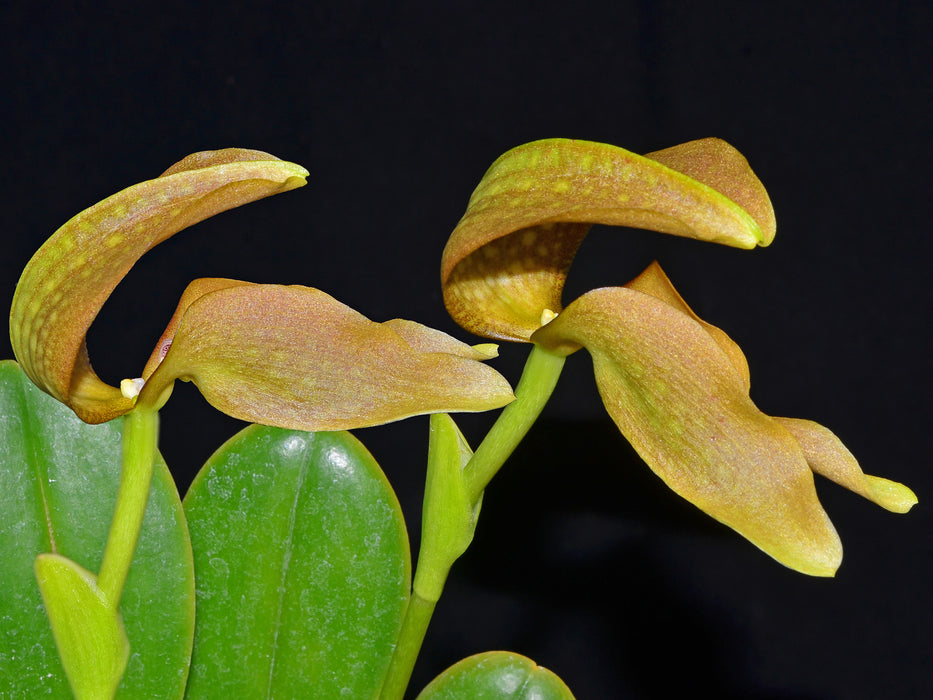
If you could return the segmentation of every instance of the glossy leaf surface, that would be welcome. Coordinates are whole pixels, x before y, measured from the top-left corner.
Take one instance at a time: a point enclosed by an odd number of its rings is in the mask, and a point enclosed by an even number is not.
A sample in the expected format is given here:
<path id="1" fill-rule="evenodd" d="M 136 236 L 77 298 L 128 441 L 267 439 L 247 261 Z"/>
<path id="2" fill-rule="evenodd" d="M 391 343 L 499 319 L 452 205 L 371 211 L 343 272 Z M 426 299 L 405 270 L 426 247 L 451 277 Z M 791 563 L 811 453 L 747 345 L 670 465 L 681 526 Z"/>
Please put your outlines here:
<path id="1" fill-rule="evenodd" d="M 371 698 L 378 692 L 400 627 L 410 587 L 410 566 L 407 536 L 397 500 L 382 472 L 367 450 L 349 433 L 310 433 L 252 425 L 234 437 L 212 456 L 197 477 L 185 499 L 194 552 L 198 586 L 197 633 L 187 697 Z"/>
<path id="2" fill-rule="evenodd" d="M 56 552 L 71 559 L 90 571 L 98 571 L 116 498 L 121 461 L 121 420 L 92 427 L 80 421 L 69 409 L 37 389 L 13 361 L 0 362 L 0 582 L 0 687 L 12 697 L 71 698 L 71 693 L 60 663 L 34 572 L 34 561 L 40 553 Z M 159 458 L 140 539 L 121 602 L 121 611 L 130 647 L 130 658 L 117 698 L 180 698 L 183 694 L 193 634 L 194 586 L 190 546 L 178 495 L 166 465 Z"/>
<path id="3" fill-rule="evenodd" d="M 480 654 L 464 659 L 442 673 L 418 696 L 418 700 L 526 700 L 574 700 L 572 693 L 559 677 L 547 669 L 539 666 L 526 657 L 509 652 L 497 651 Z"/>

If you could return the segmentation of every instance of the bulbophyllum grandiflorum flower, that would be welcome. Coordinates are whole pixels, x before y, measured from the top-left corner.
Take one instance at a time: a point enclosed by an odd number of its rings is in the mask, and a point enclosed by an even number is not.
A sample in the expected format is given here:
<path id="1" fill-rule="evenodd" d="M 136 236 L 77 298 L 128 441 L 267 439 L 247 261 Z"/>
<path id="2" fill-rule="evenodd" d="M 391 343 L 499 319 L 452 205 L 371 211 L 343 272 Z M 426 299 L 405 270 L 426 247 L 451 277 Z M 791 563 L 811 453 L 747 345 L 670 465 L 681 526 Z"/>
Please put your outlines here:
<path id="1" fill-rule="evenodd" d="M 486 410 L 504 405 L 514 397 L 502 376 L 479 361 L 491 356 L 440 332 L 409 321 L 373 322 L 320 291 L 309 287 L 260 284 L 218 279 L 197 280 L 190 285 L 139 379 L 125 380 L 119 389 L 100 380 L 90 366 L 85 340 L 88 329 L 112 290 L 145 252 L 181 230 L 216 213 L 305 184 L 306 169 L 255 150 L 227 149 L 189 155 L 157 178 L 132 186 L 80 213 L 58 230 L 27 264 L 16 290 L 10 317 L 11 342 L 18 362 L 38 386 L 73 409 L 85 422 L 101 423 L 126 413 L 138 404 L 158 408 L 167 400 L 175 379 L 192 380 L 214 407 L 237 418 L 289 428 L 330 431 L 379 424 L 421 413 Z"/>
<path id="2" fill-rule="evenodd" d="M 731 527 L 786 566 L 811 575 L 832 575 L 842 560 L 841 541 L 816 496 L 812 472 L 818 472 L 890 510 L 906 513 L 917 498 L 902 484 L 863 474 L 853 456 L 828 429 L 807 420 L 768 417 L 750 400 L 748 364 L 741 350 L 724 332 L 695 316 L 656 263 L 625 287 L 593 289 L 561 310 L 561 290 L 572 258 L 592 223 L 634 226 L 742 247 L 769 244 L 774 235 L 774 216 L 766 192 L 742 156 L 721 140 L 706 138 L 642 157 L 609 145 L 553 139 L 520 146 L 499 158 L 482 179 L 443 254 L 442 277 L 448 310 L 461 325 L 484 336 L 534 342 L 552 353 L 567 355 L 585 347 L 592 356 L 598 388 L 609 414 L 649 467 L 677 493 Z"/>

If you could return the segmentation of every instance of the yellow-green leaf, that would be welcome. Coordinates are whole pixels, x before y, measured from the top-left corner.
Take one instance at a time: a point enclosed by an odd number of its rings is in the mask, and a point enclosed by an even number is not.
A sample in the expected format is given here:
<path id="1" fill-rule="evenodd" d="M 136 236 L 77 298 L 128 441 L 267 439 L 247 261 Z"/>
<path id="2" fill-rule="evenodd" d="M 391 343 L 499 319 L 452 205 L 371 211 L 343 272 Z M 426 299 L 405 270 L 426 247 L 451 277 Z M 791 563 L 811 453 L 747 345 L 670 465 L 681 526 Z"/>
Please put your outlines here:
<path id="1" fill-rule="evenodd" d="M 426 481 L 423 504 L 421 541 L 413 590 L 424 600 L 435 602 L 439 600 L 449 571 L 455 561 L 466 551 L 473 539 L 483 495 L 474 502 L 470 497 L 462 471 L 474 453 L 450 415 L 440 413 L 431 416 Z"/>
<path id="2" fill-rule="evenodd" d="M 106 700 L 114 697 L 129 658 L 130 648 L 117 605 L 107 599 L 97 586 L 96 577 L 74 562 L 58 554 L 40 554 L 35 561 L 35 571 L 61 660 L 73 691 L 78 700 Z"/>
<path id="3" fill-rule="evenodd" d="M 78 684 L 99 689 L 102 678 L 113 678 L 118 657 L 105 650 L 120 650 L 115 601 L 103 601 L 99 583 L 90 572 L 100 570 L 121 477 L 123 419 L 94 426 L 81 422 L 69 408 L 39 390 L 11 359 L 0 361 L 0 555 L 0 621 L 0 698 L 71 698 L 69 684 L 55 644 L 68 648 L 71 675 L 88 676 Z M 180 499 L 168 468 L 158 456 L 138 544 L 120 601 L 120 613 L 132 651 L 117 693 L 118 700 L 153 698 L 180 700 L 184 694 L 194 632 L 195 588 L 191 546 Z M 45 553 L 60 554 L 81 567 L 72 567 L 61 559 L 42 559 Z M 58 626 L 54 638 L 45 608 Z M 74 656 L 76 652 L 94 660 L 89 666 Z M 37 584 L 37 569 L 44 586 L 42 595 Z M 87 595 L 87 605 L 73 602 Z M 64 633 L 75 640 L 70 643 L 61 638 Z"/>

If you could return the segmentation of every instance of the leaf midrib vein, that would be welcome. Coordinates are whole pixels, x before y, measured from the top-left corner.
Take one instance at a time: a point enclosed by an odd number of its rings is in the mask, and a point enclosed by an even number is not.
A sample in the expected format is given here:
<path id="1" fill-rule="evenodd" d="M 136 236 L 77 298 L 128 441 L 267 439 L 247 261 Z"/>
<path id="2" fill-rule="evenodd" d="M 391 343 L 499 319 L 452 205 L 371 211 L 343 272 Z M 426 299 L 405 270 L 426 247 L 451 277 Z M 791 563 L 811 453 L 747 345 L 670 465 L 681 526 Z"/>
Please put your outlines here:
<path id="1" fill-rule="evenodd" d="M 48 469 L 43 469 L 43 463 L 36 448 L 37 441 L 28 439 L 37 433 L 34 428 L 32 405 L 28 391 L 24 383 L 18 382 L 18 389 L 22 399 L 22 404 L 24 408 L 22 426 L 22 443 L 33 468 L 36 477 L 45 518 L 45 522 L 48 536 L 49 546 L 52 553 L 58 553 L 50 504 Z"/>
<path id="2" fill-rule="evenodd" d="M 283 545 L 283 554 L 281 574 L 277 591 L 277 603 L 273 628 L 273 635 L 266 695 L 267 700 L 272 698 L 279 634 L 281 627 L 281 620 L 286 592 L 286 583 L 293 547 L 293 540 L 299 500 L 308 469 L 308 457 L 305 456 L 298 471 L 298 477 L 294 492 L 285 539 Z"/>

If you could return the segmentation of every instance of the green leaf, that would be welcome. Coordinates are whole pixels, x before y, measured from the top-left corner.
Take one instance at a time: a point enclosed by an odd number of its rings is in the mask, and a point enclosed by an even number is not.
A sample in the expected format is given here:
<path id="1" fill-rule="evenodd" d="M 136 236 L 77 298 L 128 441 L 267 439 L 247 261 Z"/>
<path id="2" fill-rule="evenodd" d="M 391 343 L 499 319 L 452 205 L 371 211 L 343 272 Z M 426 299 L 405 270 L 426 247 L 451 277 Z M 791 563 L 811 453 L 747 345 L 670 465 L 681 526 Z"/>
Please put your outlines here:
<path id="1" fill-rule="evenodd" d="M 71 560 L 56 554 L 40 554 L 36 560 L 36 574 L 62 662 L 75 695 L 79 699 L 94 700 L 113 697 L 124 673 L 129 656 L 130 648 L 119 612 L 98 587 L 96 576 Z"/>
<path id="2" fill-rule="evenodd" d="M 466 698 L 473 700 L 574 700 L 572 693 L 559 677 L 547 669 L 539 666 L 526 657 L 509 652 L 495 651 L 475 655 L 462 660 L 446 670 L 432 681 L 419 696 L 417 700 L 462 700 Z"/>
<path id="3" fill-rule="evenodd" d="M 482 494 L 475 503 L 470 500 L 462 469 L 474 454 L 450 415 L 442 413 L 430 416 L 430 438 L 422 523 L 422 537 L 413 589 L 425 600 L 435 602 L 439 600 L 449 571 L 453 564 L 468 548 L 473 538 L 482 500 Z"/>
<path id="4" fill-rule="evenodd" d="M 34 571 L 37 554 L 58 553 L 90 571 L 98 571 L 116 498 L 121 462 L 122 419 L 95 426 L 84 424 L 69 409 L 36 388 L 12 360 L 0 363 L 0 600 L 0 686 L 13 698 L 71 698 L 71 693 L 59 658 Z M 178 698 L 183 696 L 193 635 L 194 587 L 190 545 L 179 498 L 168 470 L 161 458 L 157 464 L 140 539 L 120 607 L 130 647 L 130 659 L 116 698 Z"/>
<path id="5" fill-rule="evenodd" d="M 390 660 L 408 599 L 410 566 L 407 536 L 399 505 L 383 473 L 366 449 L 349 433 L 311 433 L 252 425 L 230 440 L 210 458 L 193 483 L 184 503 L 191 532 L 197 578 L 197 626 L 188 697 L 371 698 L 377 693 Z"/>

